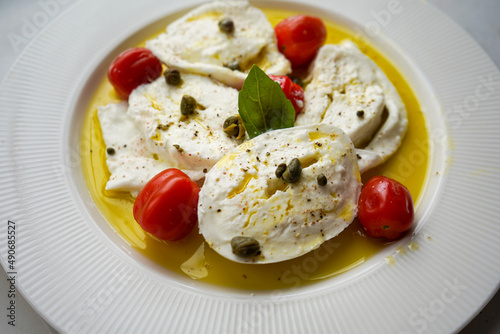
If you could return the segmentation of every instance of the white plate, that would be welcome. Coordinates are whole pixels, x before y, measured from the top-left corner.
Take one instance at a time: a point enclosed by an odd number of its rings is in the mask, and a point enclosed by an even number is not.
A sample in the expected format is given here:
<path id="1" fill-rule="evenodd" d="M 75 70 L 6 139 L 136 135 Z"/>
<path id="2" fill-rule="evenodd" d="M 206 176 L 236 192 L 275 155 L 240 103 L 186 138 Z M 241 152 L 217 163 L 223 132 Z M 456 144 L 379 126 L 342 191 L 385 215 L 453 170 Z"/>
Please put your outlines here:
<path id="1" fill-rule="evenodd" d="M 81 175 L 78 138 L 87 101 L 115 51 L 131 46 L 163 24 L 160 20 L 199 1 L 151 0 L 124 4 L 117 0 L 78 2 L 49 26 L 26 48 L 0 87 L 0 155 L 2 179 L 0 194 L 2 222 L 16 221 L 16 267 L 18 287 L 32 306 L 55 328 L 62 332 L 168 332 L 247 333 L 416 332 L 439 333 L 456 331 L 466 324 L 494 294 L 500 282 L 500 232 L 497 221 L 499 215 L 500 163 L 500 76 L 497 69 L 474 42 L 448 19 L 425 2 L 395 1 L 373 3 L 368 0 L 340 1 L 309 0 L 308 5 L 268 0 L 265 5 L 299 10 L 324 17 L 350 27 L 372 41 L 402 71 L 417 95 L 428 123 L 432 151 L 426 188 L 417 210 L 418 224 L 413 236 L 392 245 L 366 263 L 342 275 L 305 287 L 281 291 L 251 293 L 218 288 L 179 278 L 136 254 L 111 230 L 92 202 Z M 396 265 L 387 265 L 383 258 L 410 241 L 419 246 L 419 250 L 396 256 Z M 2 264 L 8 273 L 8 229 L 3 227 L 0 232 Z"/>

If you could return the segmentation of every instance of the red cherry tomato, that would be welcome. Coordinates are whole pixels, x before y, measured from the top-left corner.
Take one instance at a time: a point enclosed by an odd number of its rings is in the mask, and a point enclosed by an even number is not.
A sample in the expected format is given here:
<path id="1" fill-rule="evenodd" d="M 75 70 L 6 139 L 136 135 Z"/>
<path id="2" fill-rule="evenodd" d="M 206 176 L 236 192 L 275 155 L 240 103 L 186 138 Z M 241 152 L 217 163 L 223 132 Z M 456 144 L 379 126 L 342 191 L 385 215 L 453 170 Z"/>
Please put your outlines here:
<path id="1" fill-rule="evenodd" d="M 199 186 L 194 182 L 183 172 L 174 168 L 163 170 L 149 181 L 139 194 L 134 204 L 133 213 L 135 219 L 144 230 L 163 240 L 175 241 L 183 238 L 189 233 L 197 222 L 197 214 L 198 194 L 200 190 Z"/>
<path id="2" fill-rule="evenodd" d="M 326 28 L 322 20 L 316 17 L 304 15 L 296 15 L 287 18 L 277 24 L 275 30 L 279 49 L 291 63 L 293 68 L 299 67 L 311 61 L 320 47 L 326 41 Z"/>
<path id="3" fill-rule="evenodd" d="M 412 197 L 407 188 L 400 183 L 384 176 L 375 176 L 368 181 L 364 186 L 359 199 L 358 206 L 358 217 L 366 232 L 370 236 L 376 238 L 383 238 L 393 240 L 397 238 L 411 227 L 414 217 L 414 213 Z"/>
<path id="4" fill-rule="evenodd" d="M 108 79 L 120 96 L 127 99 L 131 92 L 138 86 L 142 84 L 151 82 L 159 77 L 162 72 L 162 65 L 158 58 L 149 50 L 145 48 L 132 48 L 121 53 L 111 64 L 108 70 Z"/>
<path id="5" fill-rule="evenodd" d="M 282 76 L 268 75 L 271 79 L 280 84 L 280 86 L 285 94 L 285 95 L 291 102 L 295 110 L 296 116 L 301 112 L 304 106 L 304 94 L 303 90 L 301 86 L 291 81 L 291 79 L 287 76 Z"/>

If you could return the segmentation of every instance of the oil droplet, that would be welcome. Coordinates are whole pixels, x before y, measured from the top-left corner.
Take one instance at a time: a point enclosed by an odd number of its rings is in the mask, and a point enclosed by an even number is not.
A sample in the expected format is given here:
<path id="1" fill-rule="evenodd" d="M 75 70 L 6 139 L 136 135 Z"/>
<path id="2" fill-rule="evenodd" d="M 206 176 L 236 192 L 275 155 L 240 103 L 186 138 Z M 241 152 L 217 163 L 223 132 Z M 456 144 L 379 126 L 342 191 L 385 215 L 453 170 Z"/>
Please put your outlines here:
<path id="1" fill-rule="evenodd" d="M 193 279 L 200 279 L 204 278 L 208 276 L 208 271 L 205 265 L 204 244 L 203 242 L 193 255 L 186 261 L 181 265 L 181 270 Z"/>
<path id="2" fill-rule="evenodd" d="M 253 179 L 257 179 L 257 177 L 258 176 L 247 173 L 245 173 L 244 177 L 240 182 L 240 184 L 236 187 L 228 194 L 227 198 L 231 199 L 232 198 L 239 194 L 241 194 L 247 187 L 249 182 Z"/>
<path id="3" fill-rule="evenodd" d="M 419 248 L 418 244 L 414 243 L 416 242 L 412 242 L 408 245 L 408 249 L 412 252 L 418 250 Z"/>
<path id="4" fill-rule="evenodd" d="M 406 253 L 406 250 L 404 246 L 398 246 L 395 251 L 396 254 L 403 255 Z"/>
<path id="5" fill-rule="evenodd" d="M 396 262 L 393 256 L 391 255 L 387 256 L 384 259 L 386 263 L 387 264 L 393 266 L 391 265 L 395 265 Z"/>

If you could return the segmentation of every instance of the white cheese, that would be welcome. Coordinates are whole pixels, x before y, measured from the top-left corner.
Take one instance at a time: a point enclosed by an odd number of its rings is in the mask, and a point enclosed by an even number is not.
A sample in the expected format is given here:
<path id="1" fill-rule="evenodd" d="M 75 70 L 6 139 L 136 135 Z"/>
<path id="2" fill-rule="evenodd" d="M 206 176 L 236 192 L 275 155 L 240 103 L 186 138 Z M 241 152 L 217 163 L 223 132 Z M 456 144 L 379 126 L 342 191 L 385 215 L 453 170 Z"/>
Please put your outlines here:
<path id="1" fill-rule="evenodd" d="M 336 236 L 349 225 L 357 213 L 357 203 L 361 188 L 361 184 L 355 150 L 349 137 L 340 129 L 327 124 L 319 124 L 272 131 L 258 136 L 242 145 L 219 161 L 206 176 L 205 183 L 200 193 L 198 212 L 200 230 L 210 247 L 226 258 L 239 262 L 268 263 L 282 261 L 300 256 L 320 246 L 323 242 Z M 232 253 L 231 239 L 238 236 L 252 237 L 257 240 L 261 247 L 261 254 L 250 258 L 241 257 Z M 288 184 L 275 176 L 276 167 L 282 163 L 288 163 L 294 158 L 298 158 L 303 168 L 300 178 L 296 183 Z M 318 186 L 317 177 L 323 173 L 327 179 L 327 185 Z"/>
<path id="2" fill-rule="evenodd" d="M 252 64 L 256 64 L 268 74 L 285 75 L 291 72 L 290 62 L 277 50 L 277 44 L 274 30 L 262 11 L 249 5 L 248 1 L 215 1 L 198 7 L 167 26 L 166 32 L 154 39 L 147 42 L 146 46 L 163 62 L 168 66 L 177 68 L 187 72 L 196 73 L 209 76 L 235 88 L 240 88 Z M 218 23 L 225 18 L 230 18 L 234 23 L 234 30 L 231 34 L 220 31 Z M 231 70 L 225 66 L 233 63 L 238 63 L 242 70 Z"/>
<path id="3" fill-rule="evenodd" d="M 106 153 L 106 163 L 111 174 L 106 186 L 106 190 L 111 190 L 131 192 L 134 198 L 150 179 L 157 174 L 165 169 L 172 167 L 172 165 L 162 159 L 157 152 L 153 148 L 148 146 L 146 138 L 141 133 L 127 114 L 128 104 L 125 102 L 115 104 L 109 104 L 104 106 L 98 107 L 98 116 L 104 140 L 107 148 L 109 148 L 112 154 Z M 204 176 L 198 172 L 185 171 L 192 178 L 197 179 Z"/>
<path id="4" fill-rule="evenodd" d="M 401 142 L 407 127 L 407 118 L 405 108 L 396 90 L 382 71 L 351 42 L 347 41 L 339 45 L 325 45 L 321 47 L 312 66 L 312 78 L 305 90 L 305 108 L 303 113 L 299 114 L 296 125 L 314 124 L 321 122 L 331 124 L 342 128 L 350 137 L 356 147 L 360 147 L 379 155 L 380 159 L 372 160 L 380 162 L 384 161 L 395 152 Z"/>
<path id="5" fill-rule="evenodd" d="M 244 139 L 237 140 L 223 132 L 223 123 L 227 118 L 238 114 L 238 91 L 233 88 L 225 86 L 206 77 L 194 74 L 182 73 L 182 84 L 178 86 L 168 85 L 163 76 L 151 83 L 139 86 L 130 94 L 128 113 L 145 138 L 155 149 L 164 160 L 173 166 L 181 169 L 206 173 L 212 166 L 228 152 L 235 149 Z M 194 113 L 188 116 L 182 116 L 180 109 L 180 103 L 184 95 L 192 96 L 197 101 L 198 105 Z"/>

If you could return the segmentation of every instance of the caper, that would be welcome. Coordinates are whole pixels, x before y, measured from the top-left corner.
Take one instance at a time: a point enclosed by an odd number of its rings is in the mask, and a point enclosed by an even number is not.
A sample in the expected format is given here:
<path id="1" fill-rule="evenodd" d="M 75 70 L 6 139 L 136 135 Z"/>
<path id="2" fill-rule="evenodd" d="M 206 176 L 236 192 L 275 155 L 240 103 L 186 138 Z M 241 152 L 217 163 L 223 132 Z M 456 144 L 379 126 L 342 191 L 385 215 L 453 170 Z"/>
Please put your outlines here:
<path id="1" fill-rule="evenodd" d="M 240 139 L 244 137 L 246 132 L 245 126 L 244 126 L 243 122 L 242 122 L 238 124 L 239 132 L 238 137 L 237 135 L 236 139 Z"/>
<path id="2" fill-rule="evenodd" d="M 228 34 L 233 33 L 234 29 L 234 22 L 229 18 L 225 18 L 221 20 L 220 20 L 218 24 L 220 31 Z"/>
<path id="3" fill-rule="evenodd" d="M 254 256 L 260 254 L 260 245 L 258 241 L 253 238 L 249 237 L 239 236 L 232 238 L 231 243 L 232 251 L 235 255 L 243 257 L 249 257 Z"/>
<path id="4" fill-rule="evenodd" d="M 281 163 L 283 164 L 278 165 L 277 170 L 276 168 L 275 174 L 277 178 L 281 178 L 286 169 L 286 167 L 287 167 L 285 163 Z"/>
<path id="5" fill-rule="evenodd" d="M 327 183 L 327 179 L 325 175 L 324 174 L 320 174 L 317 178 L 317 182 L 319 186 L 325 186 Z"/>
<path id="6" fill-rule="evenodd" d="M 180 84 L 181 82 L 181 77 L 180 72 L 176 69 L 167 69 L 169 70 L 165 71 L 164 75 L 167 84 L 176 86 Z"/>
<path id="7" fill-rule="evenodd" d="M 241 69 L 241 68 L 238 62 L 231 62 L 227 64 L 226 67 L 234 71 L 240 71 Z"/>
<path id="8" fill-rule="evenodd" d="M 302 167 L 299 159 L 295 158 L 291 160 L 291 161 L 286 168 L 285 172 L 283 173 L 282 178 L 285 182 L 289 183 L 293 183 L 298 181 L 300 178 Z"/>
<path id="9" fill-rule="evenodd" d="M 293 77 L 292 79 L 292 83 L 293 82 L 297 84 L 301 87 L 303 88 L 304 87 L 304 83 L 302 79 L 297 77 Z"/>
<path id="10" fill-rule="evenodd" d="M 245 135 L 245 131 L 246 131 L 242 121 L 239 115 L 235 115 L 237 116 L 231 116 L 226 119 L 223 124 L 223 131 L 229 135 L 232 136 L 236 137 L 236 139 L 240 139 L 241 138 Z"/>
<path id="11" fill-rule="evenodd" d="M 173 147 L 176 148 L 177 151 L 182 154 L 184 151 L 180 146 L 181 145 L 175 144 L 173 144 Z"/>
<path id="12" fill-rule="evenodd" d="M 224 121 L 223 126 L 223 131 L 229 135 L 234 136 L 236 137 L 239 133 L 238 122 L 239 124 L 240 119 L 236 116 L 230 116 Z"/>
<path id="13" fill-rule="evenodd" d="M 181 100 L 180 106 L 181 114 L 185 116 L 192 114 L 196 108 L 197 104 L 197 103 L 196 99 L 191 96 L 187 95 L 184 95 Z"/>
<path id="14" fill-rule="evenodd" d="M 106 149 L 108 155 L 114 155 L 115 153 L 115 152 L 114 148 L 110 147 L 108 147 L 107 150 Z"/>

